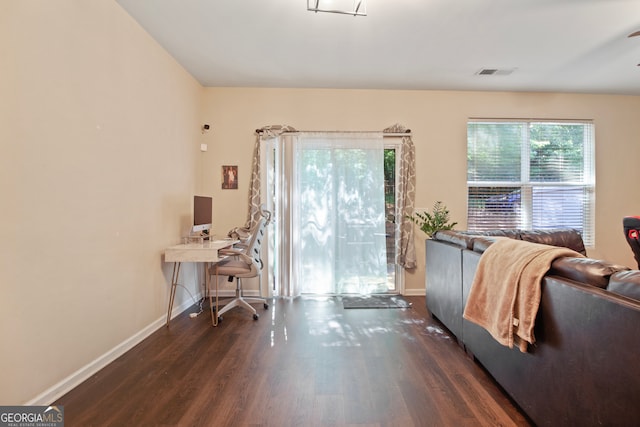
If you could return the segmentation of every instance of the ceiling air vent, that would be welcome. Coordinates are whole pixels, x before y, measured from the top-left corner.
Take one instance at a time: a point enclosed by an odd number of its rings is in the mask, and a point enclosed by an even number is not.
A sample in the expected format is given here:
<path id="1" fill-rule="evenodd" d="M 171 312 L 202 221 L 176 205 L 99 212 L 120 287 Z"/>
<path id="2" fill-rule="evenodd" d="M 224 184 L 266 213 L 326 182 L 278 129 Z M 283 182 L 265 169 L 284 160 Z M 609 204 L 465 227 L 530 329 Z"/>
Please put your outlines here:
<path id="1" fill-rule="evenodd" d="M 476 75 L 506 75 L 510 75 L 516 69 L 514 68 L 505 69 L 491 68 L 483 68 L 476 72 Z"/>

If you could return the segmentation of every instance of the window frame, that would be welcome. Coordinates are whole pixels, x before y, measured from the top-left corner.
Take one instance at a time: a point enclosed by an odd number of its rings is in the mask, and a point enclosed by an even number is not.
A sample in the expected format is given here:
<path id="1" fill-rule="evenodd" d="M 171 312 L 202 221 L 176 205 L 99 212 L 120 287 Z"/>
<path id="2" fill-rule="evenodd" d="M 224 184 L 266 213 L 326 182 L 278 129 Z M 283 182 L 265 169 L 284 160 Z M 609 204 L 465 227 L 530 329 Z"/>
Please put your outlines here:
<path id="1" fill-rule="evenodd" d="M 475 123 L 496 124 L 521 124 L 525 130 L 522 136 L 520 154 L 520 180 L 478 180 L 470 178 L 470 165 L 467 166 L 467 217 L 469 230 L 481 230 L 490 228 L 472 223 L 471 208 L 471 188 L 511 187 L 520 190 L 520 211 L 517 216 L 520 224 L 518 228 L 525 229 L 532 229 L 534 212 L 533 193 L 533 188 L 579 188 L 583 190 L 582 234 L 585 246 L 592 248 L 595 244 L 595 130 L 593 120 L 525 119 L 481 119 L 476 118 L 467 120 L 467 161 L 471 159 L 471 143 L 470 125 Z M 584 125 L 583 154 L 582 158 L 583 172 L 581 181 L 537 181 L 531 179 L 530 158 L 532 143 L 531 134 L 531 124 L 562 124 Z"/>

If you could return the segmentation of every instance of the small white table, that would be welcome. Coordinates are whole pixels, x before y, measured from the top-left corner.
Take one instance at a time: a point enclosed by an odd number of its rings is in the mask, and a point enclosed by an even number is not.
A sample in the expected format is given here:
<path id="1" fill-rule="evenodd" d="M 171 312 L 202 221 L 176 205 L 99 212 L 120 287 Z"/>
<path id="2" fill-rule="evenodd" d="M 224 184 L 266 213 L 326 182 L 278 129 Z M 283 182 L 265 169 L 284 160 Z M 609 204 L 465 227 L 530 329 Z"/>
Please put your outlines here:
<path id="1" fill-rule="evenodd" d="M 225 239 L 223 240 L 213 240 L 196 243 L 188 243 L 171 246 L 165 249 L 165 253 L 164 262 L 174 262 L 171 290 L 166 323 L 168 327 L 171 318 L 171 314 L 174 302 L 179 273 L 182 262 L 204 263 L 206 289 L 209 289 L 209 281 L 208 266 L 218 262 L 225 257 L 219 257 L 219 250 L 230 247 L 239 242 L 238 240 Z M 218 321 L 213 321 L 215 326 Z"/>

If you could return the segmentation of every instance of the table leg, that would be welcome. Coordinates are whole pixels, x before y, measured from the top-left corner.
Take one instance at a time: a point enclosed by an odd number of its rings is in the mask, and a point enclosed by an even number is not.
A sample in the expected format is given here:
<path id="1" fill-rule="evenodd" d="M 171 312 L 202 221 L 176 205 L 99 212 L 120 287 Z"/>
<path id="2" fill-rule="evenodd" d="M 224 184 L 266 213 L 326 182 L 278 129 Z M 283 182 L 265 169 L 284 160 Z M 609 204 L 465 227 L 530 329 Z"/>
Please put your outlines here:
<path id="1" fill-rule="evenodd" d="M 172 282 L 170 294 L 169 305 L 167 315 L 166 325 L 168 328 L 170 322 L 172 309 L 173 307 L 178 280 L 181 263 L 179 262 L 174 262 L 172 277 Z"/>
<path id="2" fill-rule="evenodd" d="M 216 286 L 215 311 L 214 309 L 213 298 L 211 290 L 211 283 L 210 274 L 207 268 L 207 273 L 205 277 L 205 281 L 207 290 L 207 293 L 209 297 L 210 308 L 212 323 L 213 327 L 218 325 L 218 290 L 217 288 L 218 284 L 218 280 L 217 269 L 215 266 L 212 268 L 216 268 L 216 273 L 215 278 Z"/>

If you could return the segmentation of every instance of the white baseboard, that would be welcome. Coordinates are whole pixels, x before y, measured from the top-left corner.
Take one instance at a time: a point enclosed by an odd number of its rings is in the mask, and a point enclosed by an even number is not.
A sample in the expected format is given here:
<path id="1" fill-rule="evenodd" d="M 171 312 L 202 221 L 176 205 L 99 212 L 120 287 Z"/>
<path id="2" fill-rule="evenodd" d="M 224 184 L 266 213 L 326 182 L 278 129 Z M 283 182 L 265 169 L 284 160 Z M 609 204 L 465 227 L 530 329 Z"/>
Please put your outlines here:
<path id="1" fill-rule="evenodd" d="M 166 322 L 166 314 L 165 314 L 132 336 L 93 361 L 78 370 L 61 381 L 25 403 L 23 405 L 35 405 L 48 406 L 73 389 L 141 342 L 158 329 L 165 326 Z M 193 305 L 193 300 L 187 299 L 179 306 L 172 309 L 171 319 Z"/>

